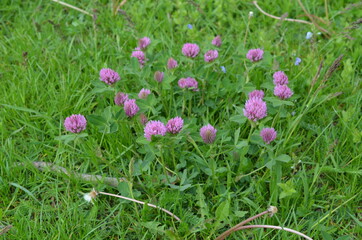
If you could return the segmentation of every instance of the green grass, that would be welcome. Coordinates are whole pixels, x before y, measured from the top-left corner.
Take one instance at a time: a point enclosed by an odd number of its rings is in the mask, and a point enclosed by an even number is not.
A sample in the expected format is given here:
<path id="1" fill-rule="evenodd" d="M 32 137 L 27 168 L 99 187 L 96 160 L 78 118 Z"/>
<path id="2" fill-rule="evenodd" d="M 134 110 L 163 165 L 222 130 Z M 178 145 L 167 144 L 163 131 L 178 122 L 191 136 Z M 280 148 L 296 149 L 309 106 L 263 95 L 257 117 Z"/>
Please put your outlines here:
<path id="1" fill-rule="evenodd" d="M 40 0 L 35 1 L 3 0 L 0 9 L 0 127 L 1 131 L 0 164 L 0 230 L 9 225 L 13 226 L 1 239 L 214 239 L 223 232 L 245 219 L 265 210 L 270 205 L 278 206 L 279 211 L 275 216 L 258 218 L 254 223 L 284 226 L 300 231 L 315 239 L 362 239 L 361 206 L 361 148 L 362 127 L 361 50 L 360 26 L 354 29 L 345 29 L 360 17 L 361 6 L 340 12 L 355 1 L 304 1 L 308 12 L 331 22 L 323 26 L 333 32 L 331 38 L 327 38 L 311 25 L 278 21 L 262 15 L 251 3 L 236 0 L 187 2 L 183 1 L 128 1 L 123 8 L 126 14 L 113 16 L 109 1 L 66 1 L 97 15 L 96 19 L 50 1 Z M 184 130 L 177 136 L 160 138 L 148 143 L 143 136 L 143 128 L 137 116 L 131 119 L 127 118 L 122 109 L 113 103 L 114 91 L 123 91 L 135 98 L 142 87 L 152 89 L 152 95 L 146 100 L 136 100 L 142 110 L 150 120 L 166 120 L 181 115 L 185 121 Z M 267 95 L 268 115 L 253 129 L 242 113 L 248 91 L 262 88 Z M 126 178 L 117 188 L 101 182 L 93 183 L 52 171 L 39 171 L 30 164 L 35 161 L 50 162 L 74 172 Z M 99 196 L 92 205 L 84 201 L 83 194 L 93 189 L 119 194 L 155 204 L 169 210 L 181 218 L 182 224 L 161 211 L 106 196 Z M 63 124 L 65 117 L 80 113 L 88 118 L 87 136 L 68 142 L 56 139 L 66 134 Z M 288 13 L 288 17 L 308 20 L 296 1 L 260 1 L 259 5 L 267 12 L 277 16 Z M 290 101 L 279 101 L 273 97 L 272 73 L 280 69 L 287 73 L 294 94 Z M 231 235 L 229 239 L 300 239 L 289 233 L 267 230 L 244 230 Z M 152 42 L 146 53 L 148 60 L 143 70 L 130 57 L 139 37 L 149 36 Z M 99 81 L 99 70 L 105 66 L 116 70 L 123 78 L 112 89 Z M 211 41 L 216 34 L 221 34 L 223 40 L 218 59 L 212 64 L 204 64 L 203 53 L 212 48 Z M 198 130 L 208 122 L 218 129 L 216 142 L 211 145 L 203 144 Z M 199 81 L 201 92 L 184 92 L 176 85 L 179 78 L 193 76 Z M 185 42 L 198 43 L 202 51 L 197 59 L 191 61 L 182 56 L 181 49 Z M 279 132 L 276 141 L 266 146 L 258 135 L 262 127 L 273 127 Z M 265 48 L 265 58 L 253 67 L 245 57 L 249 48 Z M 341 54 L 345 54 L 339 66 L 327 80 L 325 76 L 333 62 Z M 152 77 L 156 70 L 165 71 L 166 77 L 160 88 Z M 172 57 L 179 61 L 179 67 L 173 72 L 166 69 L 167 58 Z M 244 41 L 249 11 L 254 11 L 245 45 Z M 323 65 L 317 83 L 312 83 L 322 61 Z M 304 38 L 308 31 L 315 33 L 311 42 Z M 301 65 L 294 66 L 295 56 L 302 59 Z M 173 171 L 166 174 L 160 161 Z M 101 116 L 106 119 L 106 124 L 96 123 Z M 221 73 L 220 66 L 226 66 L 227 74 Z M 185 98 L 186 102 L 184 114 L 181 107 Z M 328 8 L 328 20 L 325 11 L 325 2 Z M 188 29 L 186 24 L 193 24 L 193 29 Z M 347 32 L 353 39 L 345 38 Z"/>

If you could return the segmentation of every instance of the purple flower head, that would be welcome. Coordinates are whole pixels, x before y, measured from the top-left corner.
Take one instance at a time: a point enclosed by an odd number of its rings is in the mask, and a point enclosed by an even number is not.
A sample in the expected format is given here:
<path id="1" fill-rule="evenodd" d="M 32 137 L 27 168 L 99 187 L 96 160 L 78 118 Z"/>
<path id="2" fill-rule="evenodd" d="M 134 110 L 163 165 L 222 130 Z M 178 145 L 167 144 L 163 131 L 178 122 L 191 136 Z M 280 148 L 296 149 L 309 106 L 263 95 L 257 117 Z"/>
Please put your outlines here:
<path id="1" fill-rule="evenodd" d="M 274 79 L 273 82 L 275 85 L 283 85 L 288 84 L 288 76 L 282 71 L 278 71 L 274 73 L 273 76 Z"/>
<path id="2" fill-rule="evenodd" d="M 189 24 L 186 26 L 190 29 L 192 29 L 194 27 L 190 24 Z"/>
<path id="3" fill-rule="evenodd" d="M 183 55 L 185 55 L 187 57 L 195 58 L 199 53 L 200 49 L 198 45 L 197 44 L 187 43 L 183 45 L 182 51 Z"/>
<path id="4" fill-rule="evenodd" d="M 146 37 L 142 37 L 144 38 L 139 39 L 138 43 L 138 47 L 142 50 L 146 49 L 147 47 L 151 42 L 150 38 Z"/>
<path id="5" fill-rule="evenodd" d="M 144 52 L 140 51 L 133 51 L 131 57 L 133 57 L 137 58 L 139 63 L 141 67 L 143 67 L 145 63 L 145 56 Z"/>
<path id="6" fill-rule="evenodd" d="M 255 90 L 251 92 L 248 94 L 248 97 L 249 99 L 254 98 L 258 98 L 263 99 L 264 97 L 264 92 L 261 90 Z"/>
<path id="7" fill-rule="evenodd" d="M 143 113 L 141 113 L 140 116 L 140 121 L 142 125 L 146 125 L 146 124 L 148 121 L 147 116 Z"/>
<path id="8" fill-rule="evenodd" d="M 286 85 L 277 85 L 276 87 L 275 85 L 274 91 L 274 95 L 280 98 L 281 99 L 285 99 L 290 98 L 293 94 L 293 93 L 290 88 Z"/>
<path id="9" fill-rule="evenodd" d="M 295 61 L 294 65 L 297 66 L 302 62 L 301 58 L 297 57 L 295 60 Z"/>
<path id="10" fill-rule="evenodd" d="M 193 78 L 190 77 L 186 78 L 181 78 L 178 82 L 179 87 L 182 88 L 193 89 L 193 91 L 198 91 L 198 82 Z"/>
<path id="11" fill-rule="evenodd" d="M 142 88 L 138 95 L 139 98 L 142 99 L 146 99 L 147 97 L 151 92 L 149 89 L 146 89 Z"/>
<path id="12" fill-rule="evenodd" d="M 146 125 L 144 129 L 144 134 L 145 138 L 149 141 L 151 141 L 152 134 L 153 135 L 159 135 L 163 136 L 165 135 L 167 130 L 165 125 L 162 122 L 158 121 L 149 121 Z"/>
<path id="13" fill-rule="evenodd" d="M 217 36 L 212 40 L 212 44 L 218 47 L 220 47 L 222 43 L 221 37 L 219 35 Z"/>
<path id="14" fill-rule="evenodd" d="M 214 142 L 216 137 L 216 133 L 217 131 L 212 125 L 208 124 L 209 125 L 203 126 L 200 130 L 200 135 L 205 143 L 210 144 Z"/>
<path id="15" fill-rule="evenodd" d="M 120 77 L 118 73 L 113 70 L 108 68 L 105 68 L 100 70 L 100 80 L 104 82 L 109 85 L 111 85 L 120 80 Z"/>
<path id="16" fill-rule="evenodd" d="M 74 133 L 78 133 L 86 129 L 87 122 L 85 117 L 84 116 L 79 114 L 74 114 L 76 115 L 72 115 L 66 118 L 64 122 L 64 125 L 67 131 Z"/>
<path id="17" fill-rule="evenodd" d="M 164 77 L 164 72 L 156 71 L 154 75 L 154 79 L 158 82 L 161 83 L 163 81 Z"/>
<path id="18" fill-rule="evenodd" d="M 178 65 L 177 61 L 175 59 L 171 58 L 169 58 L 167 64 L 167 68 L 169 69 L 173 69 L 177 67 Z"/>
<path id="19" fill-rule="evenodd" d="M 255 62 L 262 60 L 263 58 L 264 51 L 263 50 L 258 48 L 259 49 L 250 49 L 247 54 L 246 56 L 250 61 Z"/>
<path id="20" fill-rule="evenodd" d="M 254 98 L 248 99 L 245 104 L 245 108 L 243 110 L 244 116 L 245 116 L 249 119 L 255 122 L 267 116 L 267 107 L 265 102 L 260 98 Z"/>
<path id="21" fill-rule="evenodd" d="M 210 50 L 206 52 L 204 56 L 205 63 L 206 62 L 211 62 L 215 60 L 218 56 L 218 51 L 216 50 Z"/>
<path id="22" fill-rule="evenodd" d="M 223 66 L 221 66 L 221 71 L 224 73 L 226 73 L 226 68 Z"/>
<path id="23" fill-rule="evenodd" d="M 277 135 L 277 133 L 274 128 L 265 128 L 261 130 L 260 135 L 265 143 L 268 144 L 274 140 L 275 140 L 275 139 Z"/>
<path id="24" fill-rule="evenodd" d="M 114 100 L 115 104 L 119 106 L 123 106 L 124 103 L 127 99 L 128 101 L 128 94 L 122 93 L 123 92 L 118 92 L 115 97 Z"/>
<path id="25" fill-rule="evenodd" d="M 183 120 L 181 117 L 176 117 L 169 120 L 166 125 L 167 131 L 168 132 L 173 134 L 177 134 L 178 133 L 182 130 L 184 121 Z"/>
<path id="26" fill-rule="evenodd" d="M 124 102 L 124 110 L 126 114 L 128 117 L 132 117 L 137 114 L 138 110 L 139 112 L 139 107 L 137 106 L 136 101 L 135 99 L 129 99 Z"/>

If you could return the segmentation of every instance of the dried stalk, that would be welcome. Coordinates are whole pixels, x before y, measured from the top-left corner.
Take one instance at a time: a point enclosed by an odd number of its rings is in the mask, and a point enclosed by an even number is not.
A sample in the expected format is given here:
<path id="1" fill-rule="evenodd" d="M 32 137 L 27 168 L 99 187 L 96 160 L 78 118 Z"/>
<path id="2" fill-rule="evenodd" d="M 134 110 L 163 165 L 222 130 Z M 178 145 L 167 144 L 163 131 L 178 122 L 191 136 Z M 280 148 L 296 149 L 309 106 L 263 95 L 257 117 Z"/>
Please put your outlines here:
<path id="1" fill-rule="evenodd" d="M 92 17 L 94 16 L 90 13 L 84 10 L 70 4 L 57 0 L 50 0 L 57 3 L 58 3 L 62 5 L 73 9 L 80 12 L 90 16 Z"/>
<path id="2" fill-rule="evenodd" d="M 249 222 L 266 214 L 271 213 L 269 214 L 273 214 L 278 210 L 274 207 L 271 207 L 267 210 L 258 214 L 243 221 L 231 228 L 226 231 L 216 238 L 215 240 L 223 240 L 227 237 L 232 233 L 236 231 L 242 226 Z"/>
<path id="3" fill-rule="evenodd" d="M 323 32 L 329 37 L 330 37 L 330 35 L 329 31 L 323 28 L 317 24 L 313 17 L 306 9 L 302 3 L 301 0 L 297 0 L 298 2 L 298 3 L 304 12 L 311 21 L 315 27 L 319 29 L 319 30 Z"/>
<path id="4" fill-rule="evenodd" d="M 237 231 L 245 229 L 260 228 L 264 228 L 275 229 L 282 230 L 293 233 L 305 238 L 305 239 L 309 240 L 313 240 L 313 239 L 302 233 L 298 231 L 289 228 L 279 227 L 281 226 L 265 225 L 250 225 L 246 226 L 242 226 L 235 230 Z"/>
<path id="5" fill-rule="evenodd" d="M 97 192 L 97 194 L 99 194 L 111 196 L 123 199 L 134 202 L 144 205 L 146 205 L 150 207 L 158 209 L 166 213 L 174 218 L 178 221 L 181 222 L 180 218 L 176 216 L 176 215 L 169 211 L 156 205 L 147 203 L 134 199 L 126 197 L 119 195 L 103 192 Z"/>
<path id="6" fill-rule="evenodd" d="M 11 225 L 7 225 L 9 226 L 6 226 L 2 229 L 0 231 L 0 235 L 2 235 L 8 232 L 13 226 Z"/>
<path id="7" fill-rule="evenodd" d="M 128 181 L 124 178 L 104 177 L 100 175 L 82 174 L 69 171 L 63 167 L 58 166 L 53 164 L 54 163 L 42 162 L 32 162 L 31 164 L 39 170 L 42 171 L 46 171 L 48 170 L 52 172 L 59 173 L 63 173 L 69 177 L 74 176 L 74 177 L 85 181 L 98 183 L 96 182 L 102 182 L 109 185 L 113 187 L 117 187 L 120 181 L 121 182 Z M 22 163 L 18 163 L 17 165 L 21 165 L 23 166 L 26 164 Z"/>
<path id="8" fill-rule="evenodd" d="M 260 7 L 257 3 L 257 1 L 253 1 L 253 3 L 259 11 L 265 15 L 274 19 L 280 20 L 282 21 L 286 21 L 302 23 L 312 25 L 314 24 L 311 22 L 310 22 L 303 20 L 287 18 L 278 17 L 267 13 L 262 9 Z"/>

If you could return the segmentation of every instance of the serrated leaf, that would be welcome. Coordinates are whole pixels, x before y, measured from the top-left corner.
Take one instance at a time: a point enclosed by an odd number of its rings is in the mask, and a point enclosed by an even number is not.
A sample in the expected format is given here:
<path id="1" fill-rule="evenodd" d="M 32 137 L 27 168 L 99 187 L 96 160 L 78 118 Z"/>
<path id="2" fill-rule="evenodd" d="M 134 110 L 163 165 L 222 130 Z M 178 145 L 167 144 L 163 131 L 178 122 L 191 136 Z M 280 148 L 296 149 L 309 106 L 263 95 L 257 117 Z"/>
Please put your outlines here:
<path id="1" fill-rule="evenodd" d="M 208 219 L 209 215 L 209 214 L 206 202 L 205 201 L 205 196 L 203 192 L 203 190 L 199 184 L 197 187 L 196 194 L 197 192 L 196 198 L 197 200 L 196 205 L 200 207 L 200 213 L 202 218 L 205 219 L 205 215 Z"/>
<path id="2" fill-rule="evenodd" d="M 292 181 L 293 180 L 290 180 L 285 183 L 279 183 L 277 184 L 281 189 L 282 187 L 282 191 L 279 196 L 280 199 L 291 196 L 295 193 L 298 192 L 294 189 L 294 185 Z"/>

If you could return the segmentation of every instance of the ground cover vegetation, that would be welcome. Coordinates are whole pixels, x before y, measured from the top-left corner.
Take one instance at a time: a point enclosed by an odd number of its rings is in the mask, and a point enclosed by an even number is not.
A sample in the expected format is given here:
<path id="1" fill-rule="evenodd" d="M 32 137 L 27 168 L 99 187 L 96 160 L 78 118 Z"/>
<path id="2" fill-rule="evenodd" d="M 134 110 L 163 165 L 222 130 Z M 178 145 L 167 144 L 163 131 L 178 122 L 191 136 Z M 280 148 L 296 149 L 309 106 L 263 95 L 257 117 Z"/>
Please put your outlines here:
<path id="1" fill-rule="evenodd" d="M 290 232 L 279 230 L 252 228 L 250 224 L 279 226 L 294 229 L 314 239 L 361 239 L 361 139 L 362 135 L 361 108 L 362 99 L 361 80 L 361 3 L 353 1 L 269 1 L 251 2 L 231 0 L 227 1 L 82 1 L 68 0 L 69 7 L 56 1 L 39 1 L 2 0 L 0 7 L 0 77 L 2 84 L 0 99 L 1 150 L 0 155 L 0 239 L 221 239 L 230 233 L 227 239 L 302 239 Z M 231 227 L 259 213 L 265 214 L 243 226 Z"/>

